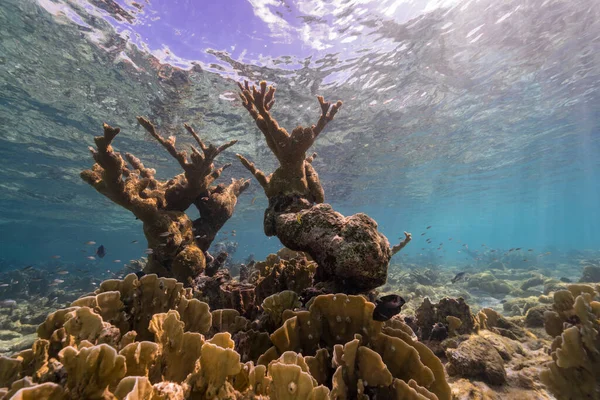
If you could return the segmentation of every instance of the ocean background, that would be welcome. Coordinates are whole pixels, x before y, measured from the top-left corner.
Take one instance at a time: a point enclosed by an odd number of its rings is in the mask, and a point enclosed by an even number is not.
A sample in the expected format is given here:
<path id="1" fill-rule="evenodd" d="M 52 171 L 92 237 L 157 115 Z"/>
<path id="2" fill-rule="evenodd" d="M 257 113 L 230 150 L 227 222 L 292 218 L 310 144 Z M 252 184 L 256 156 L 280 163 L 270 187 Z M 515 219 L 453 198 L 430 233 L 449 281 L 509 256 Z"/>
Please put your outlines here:
<path id="1" fill-rule="evenodd" d="M 276 162 L 251 118 L 237 99 L 237 82 L 264 79 L 278 87 L 274 115 L 288 130 L 318 119 L 317 93 L 331 101 L 344 100 L 344 107 L 315 143 L 316 165 L 328 202 L 345 215 L 364 211 L 378 222 L 380 229 L 394 244 L 408 230 L 414 239 L 392 262 L 433 258 L 443 265 L 469 264 L 474 260 L 463 252 L 466 243 L 471 249 L 533 249 L 534 259 L 574 260 L 599 251 L 600 235 L 600 4 L 597 0 L 325 1 L 232 0 L 226 1 L 1 0 L 0 5 L 0 272 L 25 266 L 91 265 L 99 271 L 121 268 L 128 260 L 142 257 L 146 247 L 141 224 L 129 212 L 110 202 L 81 180 L 78 173 L 94 164 L 87 149 L 101 132 L 103 121 L 122 128 L 114 147 L 137 155 L 163 179 L 180 173 L 177 163 L 135 123 L 138 114 L 158 123 L 163 133 L 176 134 L 180 147 L 191 142 L 182 125 L 190 122 L 206 141 L 219 144 L 235 138 L 240 142 L 217 158 L 217 164 L 234 163 L 218 181 L 250 176 L 234 157 L 236 152 L 247 156 L 266 172 L 273 172 Z M 241 262 L 251 254 L 258 260 L 282 247 L 277 239 L 264 236 L 261 219 L 268 200 L 255 180 L 249 190 L 240 196 L 235 213 L 223 229 L 219 240 L 238 243 L 233 259 Z M 107 257 L 90 261 L 95 249 L 88 241 L 106 246 Z"/>

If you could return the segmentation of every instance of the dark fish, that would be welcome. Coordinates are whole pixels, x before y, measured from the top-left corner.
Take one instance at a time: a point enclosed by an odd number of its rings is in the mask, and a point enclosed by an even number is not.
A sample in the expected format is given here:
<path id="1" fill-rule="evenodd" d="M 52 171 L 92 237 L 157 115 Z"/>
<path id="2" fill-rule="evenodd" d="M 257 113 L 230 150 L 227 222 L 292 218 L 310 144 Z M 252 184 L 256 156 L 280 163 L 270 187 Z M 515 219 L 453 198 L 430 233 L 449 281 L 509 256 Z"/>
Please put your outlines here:
<path id="1" fill-rule="evenodd" d="M 519 248 L 514 249 L 517 251 L 521 250 L 520 246 Z"/>
<path id="2" fill-rule="evenodd" d="M 534 250 L 532 249 L 528 249 L 529 252 L 532 252 Z"/>
<path id="3" fill-rule="evenodd" d="M 561 277 L 560 280 L 561 282 L 568 283 L 572 283 L 572 280 L 566 277 Z"/>
<path id="4" fill-rule="evenodd" d="M 426 229 L 429 229 L 433 226 L 427 226 Z"/>
<path id="5" fill-rule="evenodd" d="M 425 232 L 420 235 L 422 236 L 426 234 L 427 233 Z"/>
<path id="6" fill-rule="evenodd" d="M 23 271 L 27 271 L 33 268 L 33 267 L 34 266 L 30 265 L 25 267 L 21 270 Z"/>
<path id="7" fill-rule="evenodd" d="M 136 271 L 135 274 L 136 275 L 138 279 L 146 275 L 143 271 Z"/>
<path id="8" fill-rule="evenodd" d="M 106 254 L 106 251 L 104 246 L 102 245 L 100 245 L 97 250 L 96 253 L 96 254 L 99 258 L 103 258 Z"/>
<path id="9" fill-rule="evenodd" d="M 466 272 L 463 271 L 456 274 L 454 278 L 452 278 L 451 282 L 454 283 L 455 283 L 465 278 Z"/>
<path id="10" fill-rule="evenodd" d="M 131 244 L 136 243 L 138 242 L 138 240 L 134 240 L 130 242 L 133 243 Z"/>
<path id="11" fill-rule="evenodd" d="M 400 313 L 402 307 L 405 303 L 405 300 L 400 295 L 391 294 L 382 297 L 376 300 L 376 306 L 373 312 L 373 320 L 378 321 L 386 321 L 390 319 L 394 316 Z"/>
<path id="12" fill-rule="evenodd" d="M 502 304 L 506 303 L 508 301 L 505 299 L 503 299 L 499 302 Z"/>

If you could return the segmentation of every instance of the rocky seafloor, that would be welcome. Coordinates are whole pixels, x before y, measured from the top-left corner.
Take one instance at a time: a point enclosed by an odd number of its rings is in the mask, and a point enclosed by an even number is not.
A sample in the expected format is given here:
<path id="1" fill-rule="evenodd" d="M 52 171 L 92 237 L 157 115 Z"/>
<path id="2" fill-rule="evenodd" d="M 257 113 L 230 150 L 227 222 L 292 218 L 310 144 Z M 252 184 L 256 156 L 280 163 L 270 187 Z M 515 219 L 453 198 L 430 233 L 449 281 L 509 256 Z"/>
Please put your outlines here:
<path id="1" fill-rule="evenodd" d="M 67 291 L 50 285 L 44 295 L 24 296 L 14 302 L 3 300 L 0 314 L 0 399 L 251 399 L 595 399 L 600 395 L 598 358 L 600 350 L 600 287 L 597 282 L 600 266 L 590 263 L 578 271 L 580 283 L 547 275 L 573 275 L 573 266 L 560 265 L 544 276 L 545 270 L 519 270 L 496 264 L 488 270 L 469 273 L 454 283 L 449 283 L 458 271 L 439 267 L 421 268 L 407 264 L 401 271 L 391 267 L 387 284 L 376 293 L 363 296 L 328 293 L 322 287 L 310 285 L 312 263 L 304 254 L 284 251 L 250 267 L 242 266 L 240 277 L 230 278 L 226 269 L 188 289 L 174 279 L 130 274 L 120 279 L 107 279 L 89 293 L 77 293 L 90 284 L 73 275 L 63 280 L 73 289 Z M 399 314 L 382 323 L 373 319 L 375 296 L 400 292 L 407 302 Z M 22 271 L 10 279 L 37 284 L 39 278 L 26 278 L 40 272 Z"/>

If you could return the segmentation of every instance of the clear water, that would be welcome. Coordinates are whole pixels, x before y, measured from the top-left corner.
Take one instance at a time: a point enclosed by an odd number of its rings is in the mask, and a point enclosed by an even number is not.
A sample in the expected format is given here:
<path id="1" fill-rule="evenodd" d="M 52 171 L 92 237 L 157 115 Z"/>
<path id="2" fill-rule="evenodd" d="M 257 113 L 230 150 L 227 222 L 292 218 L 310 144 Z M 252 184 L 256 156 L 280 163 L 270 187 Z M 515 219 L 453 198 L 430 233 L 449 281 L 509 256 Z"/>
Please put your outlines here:
<path id="1" fill-rule="evenodd" d="M 435 259 L 442 264 L 471 263 L 463 244 L 480 251 L 482 244 L 499 251 L 514 247 L 533 250 L 532 262 L 552 258 L 564 262 L 598 250 L 600 229 L 600 3 L 596 0 L 365 1 L 321 0 L 152 1 L 72 0 L 1 0 L 0 13 L 0 271 L 28 265 L 91 264 L 100 271 L 123 266 L 112 261 L 140 258 L 145 248 L 141 225 L 130 213 L 111 203 L 79 179 L 79 172 L 93 165 L 87 149 L 105 121 L 124 130 L 114 144 L 119 150 L 133 152 L 165 179 L 180 172 L 175 161 L 136 124 L 135 115 L 146 115 L 165 131 L 178 136 L 178 144 L 192 143 L 182 128 L 183 121 L 194 125 L 205 139 L 217 144 L 236 138 L 240 142 L 217 161 L 234 163 L 221 180 L 250 176 L 234 157 L 236 152 L 249 156 L 263 171 L 273 171 L 275 161 L 254 124 L 236 99 L 236 81 L 265 79 L 277 86 L 276 118 L 288 128 L 317 121 L 316 93 L 345 105 L 313 148 L 320 155 L 315 162 L 329 202 L 342 213 L 367 212 L 392 242 L 410 230 L 415 239 L 396 259 Z M 254 181 L 222 232 L 238 231 L 236 237 L 222 233 L 221 240 L 239 242 L 234 258 L 242 260 L 252 253 L 259 259 L 280 247 L 278 240 L 263 235 L 262 216 L 267 199 Z M 103 260 L 86 260 L 95 248 L 83 243 L 92 240 L 108 248 Z"/>

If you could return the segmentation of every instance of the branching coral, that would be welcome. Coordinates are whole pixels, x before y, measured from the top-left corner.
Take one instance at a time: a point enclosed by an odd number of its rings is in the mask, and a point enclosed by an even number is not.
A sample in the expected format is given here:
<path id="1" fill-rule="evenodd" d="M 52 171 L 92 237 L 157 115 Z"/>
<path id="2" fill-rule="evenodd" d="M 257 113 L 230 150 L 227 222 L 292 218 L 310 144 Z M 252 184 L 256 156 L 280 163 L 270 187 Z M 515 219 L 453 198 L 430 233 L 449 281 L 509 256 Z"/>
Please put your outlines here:
<path id="1" fill-rule="evenodd" d="M 391 248 L 387 238 L 377 231 L 377 223 L 363 213 L 346 217 L 334 211 L 330 205 L 324 203 L 324 192 L 317 173 L 311 164 L 317 154 L 306 156 L 308 151 L 325 127 L 334 117 L 342 105 L 341 100 L 332 105 L 319 96 L 321 114 L 316 125 L 295 128 L 291 134 L 277 124 L 270 111 L 274 103 L 275 88 L 262 81 L 258 87 L 240 84 L 242 102 L 263 134 L 268 146 L 279 161 L 279 166 L 272 174 L 266 175 L 242 155 L 237 154 L 241 162 L 253 175 L 263 188 L 269 200 L 269 206 L 265 212 L 264 227 L 266 235 L 278 237 L 288 249 L 307 252 L 318 263 L 317 280 L 335 283 L 337 291 L 360 292 L 367 291 L 385 283 L 389 259 L 410 241 L 411 236 L 407 233 L 401 243 Z"/>
<path id="2" fill-rule="evenodd" d="M 154 169 L 148 168 L 137 158 L 129 153 L 124 154 L 129 166 L 120 154 L 114 151 L 112 143 L 121 130 L 104 124 L 104 135 L 95 137 L 96 149 L 89 147 L 95 162 L 93 169 L 82 171 L 81 178 L 109 199 L 132 212 L 144 225 L 144 232 L 151 250 L 145 270 L 163 276 L 174 277 L 187 284 L 204 270 L 206 263 L 205 254 L 218 231 L 232 214 L 238 195 L 246 189 L 249 183 L 246 179 L 234 180 L 227 186 L 221 184 L 214 187 L 213 183 L 230 164 L 215 169 L 213 162 L 219 154 L 237 142 L 231 141 L 221 146 L 206 145 L 189 125 L 184 125 L 200 148 L 192 146 L 189 158 L 185 151 L 178 151 L 175 146 L 175 137 L 163 138 L 152 123 L 144 118 L 138 116 L 138 121 L 177 161 L 184 172 L 165 182 L 156 179 Z M 192 223 L 185 212 L 193 203 L 200 211 L 200 218 Z"/>

